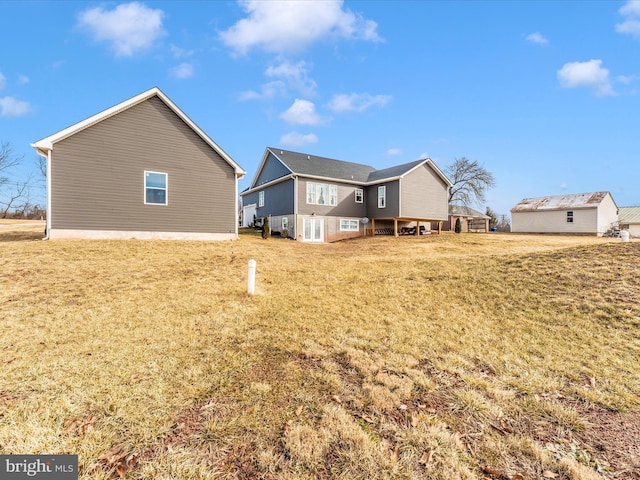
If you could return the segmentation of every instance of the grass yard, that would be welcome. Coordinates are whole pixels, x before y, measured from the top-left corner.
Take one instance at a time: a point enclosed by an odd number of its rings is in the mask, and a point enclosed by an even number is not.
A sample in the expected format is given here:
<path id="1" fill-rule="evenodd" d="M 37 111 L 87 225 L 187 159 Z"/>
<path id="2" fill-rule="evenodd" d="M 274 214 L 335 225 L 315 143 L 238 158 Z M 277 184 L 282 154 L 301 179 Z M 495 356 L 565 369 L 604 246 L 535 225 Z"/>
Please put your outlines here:
<path id="1" fill-rule="evenodd" d="M 244 233 L 234 242 L 105 241 L 41 241 L 42 228 L 0 229 L 0 454 L 78 453 L 82 479 L 329 479 L 636 479 L 640 475 L 640 243 L 587 237 L 462 234 L 411 238 L 376 237 L 315 246 Z M 246 263 L 253 257 L 258 263 L 256 296 L 246 295 Z"/>

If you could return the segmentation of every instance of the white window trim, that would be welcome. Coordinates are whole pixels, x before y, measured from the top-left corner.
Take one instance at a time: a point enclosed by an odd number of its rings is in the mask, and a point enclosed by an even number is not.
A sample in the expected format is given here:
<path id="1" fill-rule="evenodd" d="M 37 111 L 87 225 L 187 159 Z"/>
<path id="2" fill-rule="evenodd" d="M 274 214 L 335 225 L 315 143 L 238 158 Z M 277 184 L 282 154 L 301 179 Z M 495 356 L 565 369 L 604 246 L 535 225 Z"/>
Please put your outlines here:
<path id="1" fill-rule="evenodd" d="M 566 214 L 566 222 L 569 223 L 574 223 L 574 211 L 567 211 Z"/>
<path id="2" fill-rule="evenodd" d="M 351 219 L 341 218 L 340 221 L 340 231 L 343 232 L 355 232 L 359 231 L 359 220 L 357 219 Z M 346 228 L 344 227 L 343 226 L 343 222 L 346 223 Z"/>
<path id="3" fill-rule="evenodd" d="M 378 203 L 378 208 L 386 208 L 386 187 L 387 186 L 383 185 L 382 186 L 378 186 L 378 200 L 377 205 Z M 382 203 L 381 201 L 382 198 Z"/>
<path id="4" fill-rule="evenodd" d="M 148 171 L 144 171 L 143 180 L 143 200 L 145 205 L 149 205 L 168 206 L 168 174 L 165 172 Z M 163 189 L 156 187 L 148 187 L 146 182 L 147 174 L 157 174 L 165 176 L 165 188 Z M 147 189 L 160 190 L 165 190 L 165 203 L 147 202 L 147 194 L 146 196 Z"/>
<path id="5" fill-rule="evenodd" d="M 264 190 L 263 190 L 259 192 L 258 197 L 258 207 L 264 207 L 265 195 Z"/>
<path id="6" fill-rule="evenodd" d="M 338 200 L 338 186 L 334 184 L 311 182 L 307 181 L 306 192 L 306 203 L 313 205 L 330 206 L 332 207 L 337 206 Z M 318 203 L 318 201 L 321 196 L 321 192 L 326 193 L 323 197 L 325 203 Z"/>
<path id="7" fill-rule="evenodd" d="M 360 188 L 356 188 L 354 192 L 354 197 L 355 203 L 363 203 L 364 197 L 364 189 Z M 358 200 L 358 197 L 360 197 L 360 200 Z"/>
<path id="8" fill-rule="evenodd" d="M 329 184 L 328 188 L 329 196 L 328 194 L 329 200 L 329 206 L 337 206 L 338 190 L 337 185 Z"/>

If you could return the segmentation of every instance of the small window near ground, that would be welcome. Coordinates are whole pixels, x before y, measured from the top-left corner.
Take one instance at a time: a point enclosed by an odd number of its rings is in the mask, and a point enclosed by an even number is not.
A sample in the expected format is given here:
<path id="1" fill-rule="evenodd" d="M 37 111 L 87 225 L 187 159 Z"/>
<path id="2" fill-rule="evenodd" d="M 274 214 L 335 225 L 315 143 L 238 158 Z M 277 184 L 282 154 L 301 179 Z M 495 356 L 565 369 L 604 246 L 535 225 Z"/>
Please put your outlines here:
<path id="1" fill-rule="evenodd" d="M 385 208 L 386 206 L 386 186 L 379 186 L 378 189 L 378 208 Z"/>
<path id="2" fill-rule="evenodd" d="M 363 203 L 363 189 L 357 188 L 355 190 L 355 202 L 358 203 Z"/>
<path id="3" fill-rule="evenodd" d="M 145 171 L 144 174 L 145 196 L 144 204 L 148 204 L 167 205 L 167 174 L 157 172 Z"/>
<path id="4" fill-rule="evenodd" d="M 340 231 L 358 231 L 359 229 L 359 221 L 354 219 L 340 219 Z"/>
<path id="5" fill-rule="evenodd" d="M 566 219 L 567 223 L 573 223 L 574 218 L 573 213 L 573 211 L 569 211 L 568 210 Z"/>
<path id="6" fill-rule="evenodd" d="M 263 207 L 264 205 L 264 191 L 260 191 L 259 194 L 258 205 L 259 207 Z"/>

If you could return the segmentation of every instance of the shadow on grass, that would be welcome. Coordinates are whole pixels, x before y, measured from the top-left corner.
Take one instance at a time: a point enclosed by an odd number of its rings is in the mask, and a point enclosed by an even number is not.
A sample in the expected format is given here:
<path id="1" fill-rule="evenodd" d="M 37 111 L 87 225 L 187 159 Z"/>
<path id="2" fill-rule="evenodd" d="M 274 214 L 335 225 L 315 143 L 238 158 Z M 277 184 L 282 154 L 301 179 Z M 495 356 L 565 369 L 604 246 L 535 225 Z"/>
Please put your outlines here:
<path id="1" fill-rule="evenodd" d="M 0 243 L 12 242 L 29 241 L 41 241 L 44 236 L 44 231 L 23 231 L 17 230 L 15 231 L 0 231 Z"/>

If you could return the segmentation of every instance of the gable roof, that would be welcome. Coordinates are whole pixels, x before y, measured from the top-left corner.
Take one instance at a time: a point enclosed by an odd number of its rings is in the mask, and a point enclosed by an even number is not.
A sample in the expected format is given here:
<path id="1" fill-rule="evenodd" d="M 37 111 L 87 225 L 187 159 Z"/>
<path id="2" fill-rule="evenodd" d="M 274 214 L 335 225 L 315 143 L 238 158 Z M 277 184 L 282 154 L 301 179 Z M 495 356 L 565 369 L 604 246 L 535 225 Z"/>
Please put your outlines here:
<path id="1" fill-rule="evenodd" d="M 235 171 L 237 177 L 240 178 L 247 173 L 221 148 L 181 110 L 157 87 L 153 88 L 83 120 L 47 137 L 37 141 L 31 145 L 39 155 L 47 157 L 48 151 L 53 150 L 55 143 L 63 140 L 77 133 L 155 96 L 157 97 L 191 128 L 195 133 L 221 156 Z"/>
<path id="2" fill-rule="evenodd" d="M 282 162 L 292 173 L 306 175 L 359 182 L 366 182 L 369 174 L 376 169 L 367 165 L 343 161 L 329 158 L 306 154 L 268 147 L 267 150 Z"/>
<path id="3" fill-rule="evenodd" d="M 380 170 L 368 165 L 312 155 L 271 147 L 267 147 L 264 155 L 251 186 L 244 192 L 260 186 L 255 184 L 269 154 L 278 159 L 292 174 L 281 178 L 288 178 L 292 175 L 300 175 L 367 185 L 398 179 L 415 169 L 424 164 L 429 164 L 434 171 L 448 186 L 452 185 L 450 181 L 430 159 L 423 159 Z"/>
<path id="4" fill-rule="evenodd" d="M 511 209 L 511 212 L 544 211 L 572 209 L 591 208 L 597 208 L 610 193 L 606 191 L 588 193 L 551 196 L 531 198 L 526 198 L 519 202 L 516 206 Z"/>
<path id="5" fill-rule="evenodd" d="M 627 224 L 640 224 L 640 206 L 635 206 L 631 207 L 620 207 L 618 217 L 619 215 L 619 222 Z"/>
<path id="6" fill-rule="evenodd" d="M 480 218 L 491 218 L 491 217 L 471 208 L 466 206 L 456 205 L 449 205 L 449 215 Z"/>

